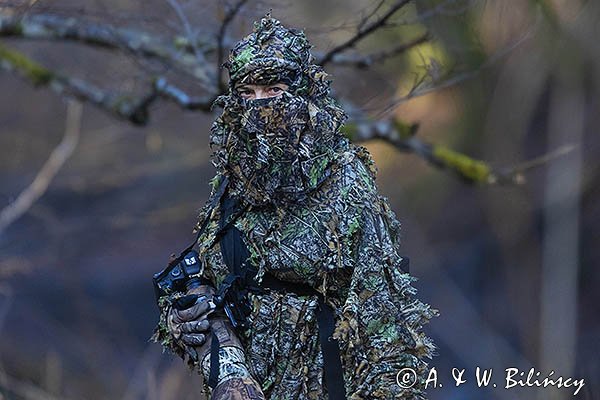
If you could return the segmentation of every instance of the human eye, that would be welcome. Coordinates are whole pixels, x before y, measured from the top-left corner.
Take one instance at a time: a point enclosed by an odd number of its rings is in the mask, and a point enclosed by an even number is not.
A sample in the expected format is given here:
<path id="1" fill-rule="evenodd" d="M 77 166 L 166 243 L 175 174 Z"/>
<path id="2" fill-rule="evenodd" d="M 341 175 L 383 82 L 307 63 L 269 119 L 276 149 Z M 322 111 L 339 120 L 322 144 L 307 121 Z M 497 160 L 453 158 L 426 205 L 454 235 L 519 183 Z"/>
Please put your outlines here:
<path id="1" fill-rule="evenodd" d="M 271 94 L 277 95 L 281 93 L 286 90 L 281 86 L 277 85 L 276 86 L 272 86 L 268 88 L 268 92 Z"/>
<path id="2" fill-rule="evenodd" d="M 237 92 L 241 97 L 246 99 L 255 97 L 254 96 L 254 92 L 252 89 L 244 87 L 242 87 L 237 89 Z"/>

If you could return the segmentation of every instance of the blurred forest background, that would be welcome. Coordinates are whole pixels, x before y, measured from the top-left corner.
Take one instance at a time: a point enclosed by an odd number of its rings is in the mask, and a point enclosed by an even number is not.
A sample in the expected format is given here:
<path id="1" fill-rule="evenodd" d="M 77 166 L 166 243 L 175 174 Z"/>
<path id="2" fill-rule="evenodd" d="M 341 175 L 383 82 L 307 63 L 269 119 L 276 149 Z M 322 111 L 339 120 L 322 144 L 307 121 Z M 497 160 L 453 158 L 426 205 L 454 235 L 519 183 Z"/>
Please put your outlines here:
<path id="1" fill-rule="evenodd" d="M 600 242 L 600 171 L 598 164 L 600 137 L 600 2 L 588 0 L 409 0 L 386 24 L 341 53 L 354 60 L 427 35 L 407 50 L 361 67 L 335 57 L 325 68 L 333 77 L 334 94 L 357 114 L 406 126 L 419 123 L 416 139 L 450 148 L 486 163 L 499 173 L 567 146 L 570 152 L 543 162 L 506 183 L 485 179 L 476 184 L 387 139 L 366 141 L 379 169 L 378 184 L 403 224 L 403 245 L 421 298 L 442 312 L 426 329 L 440 349 L 430 365 L 437 367 L 443 387 L 429 390 L 430 399 L 571 399 L 574 389 L 501 388 L 503 369 L 513 367 L 541 372 L 586 380 L 577 398 L 596 399 L 600 397 Z M 72 153 L 38 201 L 0 231 L 0 399 L 201 399 L 200 377 L 190 374 L 179 360 L 148 341 L 158 317 L 150 277 L 165 266 L 169 255 L 187 246 L 198 211 L 207 197 L 212 170 L 207 134 L 216 112 L 184 110 L 173 101 L 157 100 L 148 107 L 149 121 L 140 127 L 84 101 L 82 106 L 8 69 L 0 69 L 0 210 L 10 207 L 29 186 L 62 139 L 71 135 Z M 207 0 L 29 0 L 0 2 L 0 15 L 56 15 L 142 31 L 158 36 L 218 35 L 224 17 L 236 2 Z M 286 26 L 303 27 L 317 54 L 326 54 L 400 2 L 356 0 L 246 1 L 222 36 L 225 49 L 252 29 L 252 23 L 270 9 Z M 67 40 L 31 40 L 0 33 L 0 59 L 10 48 L 65 76 L 77 77 L 108 91 L 142 93 L 153 65 L 131 55 Z M 206 91 L 206 87 L 167 68 L 163 73 L 191 94 Z M 474 380 L 475 367 L 492 368 L 499 388 L 478 388 Z M 467 383 L 455 388 L 451 368 L 466 368 Z"/>

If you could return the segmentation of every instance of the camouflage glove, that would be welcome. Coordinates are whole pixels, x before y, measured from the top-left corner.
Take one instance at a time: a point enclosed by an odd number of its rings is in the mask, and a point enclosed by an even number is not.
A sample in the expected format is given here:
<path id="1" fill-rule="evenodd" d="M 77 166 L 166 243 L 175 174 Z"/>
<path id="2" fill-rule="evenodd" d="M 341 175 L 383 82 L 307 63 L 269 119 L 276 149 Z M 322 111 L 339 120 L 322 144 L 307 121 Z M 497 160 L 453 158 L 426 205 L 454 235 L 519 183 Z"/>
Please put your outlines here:
<path id="1" fill-rule="evenodd" d="M 216 307 L 213 301 L 214 289 L 206 284 L 189 291 L 187 295 L 175 301 L 168 313 L 167 324 L 170 333 L 176 341 L 179 341 L 188 346 L 198 347 L 205 343 L 210 327 L 208 319 L 208 315 L 212 313 Z"/>

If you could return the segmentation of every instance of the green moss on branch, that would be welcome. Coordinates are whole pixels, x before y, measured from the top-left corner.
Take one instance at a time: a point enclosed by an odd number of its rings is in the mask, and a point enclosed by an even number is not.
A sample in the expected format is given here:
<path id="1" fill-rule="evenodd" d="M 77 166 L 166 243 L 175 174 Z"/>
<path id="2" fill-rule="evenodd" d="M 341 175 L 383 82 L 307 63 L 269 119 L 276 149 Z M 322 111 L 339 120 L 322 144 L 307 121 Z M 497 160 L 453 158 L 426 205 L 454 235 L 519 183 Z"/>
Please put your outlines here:
<path id="1" fill-rule="evenodd" d="M 11 49 L 0 43 L 0 62 L 9 66 L 7 67 L 16 70 L 28 79 L 36 86 L 46 85 L 54 78 L 54 74 L 50 71 L 26 56 L 19 52 Z"/>
<path id="2" fill-rule="evenodd" d="M 481 161 L 473 159 L 463 154 L 454 151 L 439 145 L 432 145 L 432 154 L 436 162 L 438 162 L 442 165 L 455 171 L 462 176 L 467 179 L 477 183 L 487 183 L 493 180 L 493 174 L 491 168 L 485 163 Z"/>

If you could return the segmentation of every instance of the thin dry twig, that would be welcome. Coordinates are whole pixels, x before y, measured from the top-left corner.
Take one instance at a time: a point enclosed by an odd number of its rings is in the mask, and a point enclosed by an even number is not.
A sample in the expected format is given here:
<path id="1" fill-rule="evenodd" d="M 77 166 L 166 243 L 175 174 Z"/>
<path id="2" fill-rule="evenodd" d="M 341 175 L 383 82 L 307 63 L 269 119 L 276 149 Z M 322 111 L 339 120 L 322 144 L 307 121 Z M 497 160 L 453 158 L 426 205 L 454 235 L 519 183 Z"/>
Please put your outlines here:
<path id="1" fill-rule="evenodd" d="M 55 176 L 67 160 L 73 153 L 77 145 L 79 138 L 81 129 L 82 109 L 82 104 L 74 100 L 69 100 L 68 102 L 65 132 L 63 138 L 59 144 L 52 152 L 50 156 L 37 175 L 31 185 L 24 190 L 17 198 L 14 202 L 5 207 L 0 213 L 0 235 L 5 231 L 7 227 L 27 212 L 32 206 L 46 191 Z"/>
<path id="2" fill-rule="evenodd" d="M 524 162 L 504 170 L 499 170 L 499 175 L 507 177 L 513 177 L 512 180 L 516 180 L 520 183 L 524 183 L 525 179 L 524 174 L 528 171 L 544 165 L 560 157 L 567 155 L 576 149 L 579 146 L 575 144 L 566 144 L 548 153 Z"/>
<path id="3" fill-rule="evenodd" d="M 385 2 L 385 0 L 380 0 L 378 4 L 364 17 L 363 17 L 359 23 L 359 24 L 356 29 L 359 31 L 362 29 L 369 20 L 371 18 L 379 11 Z"/>
<path id="4" fill-rule="evenodd" d="M 331 62 L 336 65 L 354 67 L 360 69 L 366 69 L 377 63 L 383 62 L 390 58 L 401 54 L 412 48 L 430 40 L 430 34 L 426 33 L 418 37 L 405 43 L 402 43 L 391 48 L 378 52 L 366 55 L 352 55 L 338 54 L 334 56 Z"/>
<path id="5" fill-rule="evenodd" d="M 443 73 L 439 64 L 436 60 L 432 59 L 424 64 L 425 74 L 418 76 L 408 93 L 391 101 L 390 104 L 377 114 L 375 118 L 383 118 L 388 117 L 400 105 L 414 98 L 451 87 L 470 79 L 476 76 L 483 71 L 493 66 L 500 60 L 505 57 L 533 36 L 539 25 L 540 19 L 539 13 L 535 24 L 529 29 L 517 40 L 506 47 L 498 51 L 490 57 L 476 69 L 460 73 L 453 75 L 449 72 Z"/>
<path id="6" fill-rule="evenodd" d="M 188 39 L 193 51 L 195 57 L 200 65 L 206 63 L 206 59 L 204 55 L 198 47 L 196 37 L 191 27 L 191 25 L 180 3 L 176 0 L 166 0 L 167 2 L 175 12 L 178 18 L 182 24 L 184 29 L 185 35 Z"/>
<path id="7" fill-rule="evenodd" d="M 0 390 L 9 393 L 25 400 L 65 400 L 64 396 L 57 397 L 49 393 L 33 383 L 22 381 L 8 375 L 2 370 L 0 370 Z"/>
<path id="8" fill-rule="evenodd" d="M 225 92 L 226 88 L 222 78 L 223 73 L 222 66 L 224 58 L 224 40 L 227 29 L 230 24 L 241 9 L 246 2 L 247 4 L 247 0 L 238 0 L 236 4 L 229 8 L 227 12 L 224 17 L 217 36 L 217 62 L 216 66 L 217 70 L 217 83 L 219 88 L 221 92 Z"/>
<path id="9" fill-rule="evenodd" d="M 13 292 L 11 288 L 6 284 L 0 284 L 0 335 L 1 337 L 2 330 L 5 323 L 8 312 L 12 304 L 13 296 Z"/>
<path id="10" fill-rule="evenodd" d="M 356 34 L 350 38 L 345 42 L 338 45 L 325 54 L 323 58 L 318 61 L 318 64 L 324 66 L 333 59 L 335 55 L 343 51 L 356 45 L 361 40 L 376 30 L 384 26 L 393 15 L 412 1 L 410 0 L 401 0 L 392 5 L 388 11 L 382 16 L 367 26 L 357 30 Z"/>

